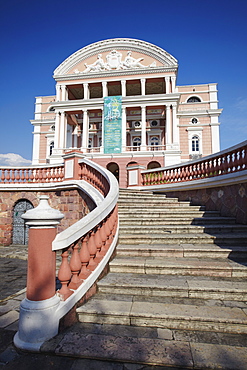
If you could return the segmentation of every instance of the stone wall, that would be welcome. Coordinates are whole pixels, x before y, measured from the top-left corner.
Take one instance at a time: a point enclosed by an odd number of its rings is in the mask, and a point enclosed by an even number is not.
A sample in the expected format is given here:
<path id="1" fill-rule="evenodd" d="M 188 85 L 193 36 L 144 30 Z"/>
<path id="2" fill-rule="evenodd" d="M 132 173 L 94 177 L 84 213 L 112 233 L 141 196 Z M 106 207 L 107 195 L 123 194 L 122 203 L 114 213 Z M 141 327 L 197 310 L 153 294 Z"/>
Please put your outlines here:
<path id="1" fill-rule="evenodd" d="M 195 189 L 193 190 L 166 192 L 167 197 L 177 197 L 181 200 L 190 200 L 192 205 L 205 205 L 207 210 L 218 210 L 222 216 L 228 216 L 235 217 L 237 223 L 243 224 L 247 224 L 247 182 L 232 185 L 212 187 L 211 188 Z"/>
<path id="2" fill-rule="evenodd" d="M 57 209 L 63 213 L 65 217 L 62 219 L 61 223 L 58 227 L 58 233 L 69 227 L 88 213 L 94 208 L 94 204 L 88 196 L 82 192 L 77 190 L 46 191 L 29 191 L 0 191 L 0 245 L 8 245 L 12 244 L 13 218 L 13 210 L 16 203 L 20 200 L 29 200 L 35 208 L 39 203 L 39 196 L 44 194 L 49 196 L 49 203 L 51 207 Z"/>

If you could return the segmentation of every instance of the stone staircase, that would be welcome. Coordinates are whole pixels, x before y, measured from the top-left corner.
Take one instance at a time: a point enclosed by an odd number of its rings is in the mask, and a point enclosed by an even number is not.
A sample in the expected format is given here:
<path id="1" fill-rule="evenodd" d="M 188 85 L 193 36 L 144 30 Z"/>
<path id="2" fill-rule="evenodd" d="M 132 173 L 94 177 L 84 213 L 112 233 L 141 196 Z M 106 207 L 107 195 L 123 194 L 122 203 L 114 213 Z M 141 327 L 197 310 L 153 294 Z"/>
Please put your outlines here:
<path id="1" fill-rule="evenodd" d="M 247 369 L 247 225 L 236 225 L 233 218 L 220 217 L 219 212 L 207 211 L 201 206 L 190 206 L 189 202 L 180 202 L 176 199 L 150 193 L 121 190 L 119 200 L 120 231 L 116 257 L 111 261 L 109 274 L 98 282 L 98 293 L 84 305 L 77 309 L 79 323 L 63 336 L 56 348 L 56 353 L 107 360 L 139 364 L 135 369 L 141 369 L 144 365 L 181 368 L 186 369 Z"/>

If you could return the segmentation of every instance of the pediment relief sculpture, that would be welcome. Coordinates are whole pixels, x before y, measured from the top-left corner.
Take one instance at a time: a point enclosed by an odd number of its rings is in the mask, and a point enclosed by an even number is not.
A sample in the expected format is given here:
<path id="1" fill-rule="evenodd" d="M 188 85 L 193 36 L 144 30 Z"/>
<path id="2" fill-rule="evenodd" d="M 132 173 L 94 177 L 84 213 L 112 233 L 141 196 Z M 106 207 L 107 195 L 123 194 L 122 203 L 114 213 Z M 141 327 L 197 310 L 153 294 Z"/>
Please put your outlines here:
<path id="1" fill-rule="evenodd" d="M 131 51 L 128 51 L 126 56 L 124 60 L 122 60 L 122 54 L 116 50 L 112 50 L 106 57 L 106 62 L 102 59 L 102 54 L 98 54 L 97 59 L 94 63 L 90 64 L 85 63 L 85 69 L 82 73 L 97 72 L 112 70 L 121 70 L 144 68 L 152 68 L 156 67 L 156 62 L 151 63 L 150 65 L 146 66 L 141 63 L 142 62 L 144 58 L 134 58 Z M 79 73 L 78 69 L 77 69 L 73 71 L 75 72 L 73 73 Z"/>

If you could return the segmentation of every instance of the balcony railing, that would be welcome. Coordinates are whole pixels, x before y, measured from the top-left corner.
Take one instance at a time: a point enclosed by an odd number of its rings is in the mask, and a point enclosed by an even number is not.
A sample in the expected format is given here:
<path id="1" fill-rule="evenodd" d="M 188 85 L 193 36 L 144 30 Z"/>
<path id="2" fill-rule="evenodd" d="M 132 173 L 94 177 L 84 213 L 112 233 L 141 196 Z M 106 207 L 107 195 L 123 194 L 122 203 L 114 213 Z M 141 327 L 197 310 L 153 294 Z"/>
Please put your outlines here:
<path id="1" fill-rule="evenodd" d="M 143 186 L 158 185 L 169 183 L 175 183 L 196 180 L 229 174 L 247 169 L 247 140 L 227 150 L 205 157 L 192 161 L 168 167 L 144 171 L 141 172 Z"/>

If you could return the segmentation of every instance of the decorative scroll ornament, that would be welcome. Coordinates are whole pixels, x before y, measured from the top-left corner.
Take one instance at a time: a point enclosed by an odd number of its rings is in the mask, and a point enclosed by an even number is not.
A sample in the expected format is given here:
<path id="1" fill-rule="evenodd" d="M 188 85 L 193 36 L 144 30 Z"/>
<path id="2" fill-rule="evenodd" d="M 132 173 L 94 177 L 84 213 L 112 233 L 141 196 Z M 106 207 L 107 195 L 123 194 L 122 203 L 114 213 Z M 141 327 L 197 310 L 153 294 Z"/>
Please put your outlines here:
<path id="1" fill-rule="evenodd" d="M 148 68 L 152 68 L 156 67 L 156 62 L 154 62 L 148 66 L 143 65 L 141 62 L 143 58 L 137 58 L 132 57 L 132 52 L 130 51 L 127 52 L 127 55 L 123 61 L 122 60 L 122 54 L 116 50 L 112 50 L 106 57 L 106 61 L 105 63 L 102 57 L 102 54 L 98 54 L 97 59 L 94 63 L 90 64 L 85 63 L 85 67 L 86 67 L 83 73 L 96 72 L 106 71 L 111 70 L 129 69 Z M 76 73 L 80 73 L 77 69 L 73 72 Z"/>

